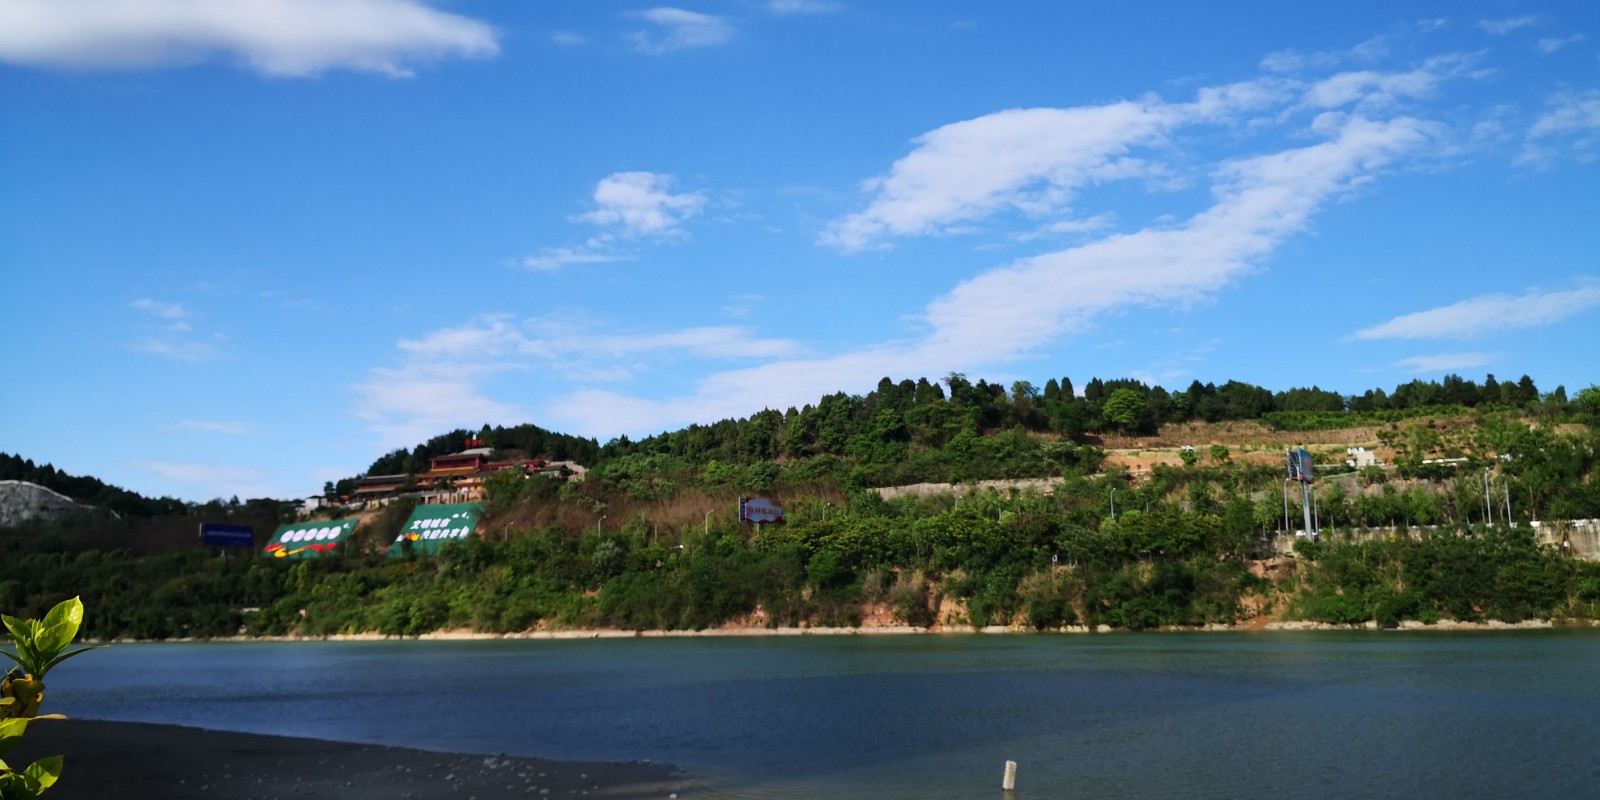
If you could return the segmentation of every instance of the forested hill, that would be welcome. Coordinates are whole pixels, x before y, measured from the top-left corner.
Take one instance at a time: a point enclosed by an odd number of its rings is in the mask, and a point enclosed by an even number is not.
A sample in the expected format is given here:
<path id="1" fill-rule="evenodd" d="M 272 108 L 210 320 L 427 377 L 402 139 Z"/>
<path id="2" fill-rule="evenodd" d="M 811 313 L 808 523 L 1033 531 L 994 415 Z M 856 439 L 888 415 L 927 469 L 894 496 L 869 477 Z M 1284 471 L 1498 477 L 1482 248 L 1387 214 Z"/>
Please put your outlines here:
<path id="1" fill-rule="evenodd" d="M 1529 376 L 1501 383 L 1491 374 L 1481 383 L 1452 374 L 1439 381 L 1414 380 L 1387 391 L 1378 387 L 1350 397 L 1315 387 L 1276 391 L 1234 379 L 1219 385 L 1195 381 L 1179 392 L 1133 379 L 1091 380 L 1079 391 L 1069 378 L 1051 378 L 1041 387 L 1024 380 L 1006 386 L 953 373 L 941 381 L 884 379 L 866 396 L 835 393 L 798 409 L 764 410 L 746 418 L 699 424 L 632 442 L 626 435 L 600 446 L 593 440 L 553 433 L 532 425 L 451 431 L 408 450 L 396 450 L 374 461 L 366 475 L 418 473 L 428 469 L 429 458 L 461 450 L 472 437 L 495 449 L 592 465 L 631 455 L 659 455 L 698 465 L 711 461 L 740 464 L 831 455 L 855 463 L 857 483 L 878 487 L 920 482 L 1048 475 L 1095 456 L 1074 446 L 1101 443 L 1108 437 L 1150 437 L 1164 425 L 1193 421 L 1256 420 L 1282 432 L 1333 429 L 1488 407 L 1561 415 L 1571 403 L 1563 386 L 1544 394 Z M 1590 386 L 1576 401 L 1600 406 L 1600 390 Z M 1053 443 L 1041 451 L 1039 433 Z M 353 481 L 342 481 L 338 488 L 343 494 Z"/>

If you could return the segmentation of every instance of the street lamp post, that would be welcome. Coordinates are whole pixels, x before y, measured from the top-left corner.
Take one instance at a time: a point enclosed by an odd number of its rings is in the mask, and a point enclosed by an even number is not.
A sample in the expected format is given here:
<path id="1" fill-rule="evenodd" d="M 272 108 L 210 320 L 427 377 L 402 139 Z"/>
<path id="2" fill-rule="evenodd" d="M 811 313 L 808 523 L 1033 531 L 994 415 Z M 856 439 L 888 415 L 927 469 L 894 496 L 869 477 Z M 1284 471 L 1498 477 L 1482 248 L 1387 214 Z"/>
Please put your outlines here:
<path id="1" fill-rule="evenodd" d="M 597 521 L 597 534 L 601 533 L 604 520 L 606 519 L 606 515 L 602 515 Z"/>

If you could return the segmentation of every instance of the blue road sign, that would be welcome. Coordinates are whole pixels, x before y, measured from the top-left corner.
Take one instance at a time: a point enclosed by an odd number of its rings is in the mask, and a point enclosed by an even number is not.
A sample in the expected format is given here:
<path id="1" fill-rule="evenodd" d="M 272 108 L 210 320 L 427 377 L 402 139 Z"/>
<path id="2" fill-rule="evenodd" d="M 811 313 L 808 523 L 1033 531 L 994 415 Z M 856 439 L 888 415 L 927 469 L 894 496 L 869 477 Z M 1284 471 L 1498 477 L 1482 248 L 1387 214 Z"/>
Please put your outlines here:
<path id="1" fill-rule="evenodd" d="M 234 547 L 240 547 L 249 548 L 254 546 L 253 528 L 249 526 L 232 525 L 215 523 L 201 523 L 200 528 L 201 546 Z"/>

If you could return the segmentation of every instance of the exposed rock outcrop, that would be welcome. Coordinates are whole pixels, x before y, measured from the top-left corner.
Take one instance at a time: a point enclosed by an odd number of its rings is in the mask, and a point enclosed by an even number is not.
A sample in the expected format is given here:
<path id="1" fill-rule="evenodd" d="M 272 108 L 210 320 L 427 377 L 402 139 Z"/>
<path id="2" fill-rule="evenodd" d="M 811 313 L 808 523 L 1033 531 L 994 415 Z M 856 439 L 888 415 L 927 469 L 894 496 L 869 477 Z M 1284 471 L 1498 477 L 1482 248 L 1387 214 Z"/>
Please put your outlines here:
<path id="1" fill-rule="evenodd" d="M 91 512 L 94 507 L 78 503 L 67 497 L 47 488 L 26 481 L 5 480 L 0 482 L 0 528 L 16 527 L 34 521 L 54 521 Z"/>

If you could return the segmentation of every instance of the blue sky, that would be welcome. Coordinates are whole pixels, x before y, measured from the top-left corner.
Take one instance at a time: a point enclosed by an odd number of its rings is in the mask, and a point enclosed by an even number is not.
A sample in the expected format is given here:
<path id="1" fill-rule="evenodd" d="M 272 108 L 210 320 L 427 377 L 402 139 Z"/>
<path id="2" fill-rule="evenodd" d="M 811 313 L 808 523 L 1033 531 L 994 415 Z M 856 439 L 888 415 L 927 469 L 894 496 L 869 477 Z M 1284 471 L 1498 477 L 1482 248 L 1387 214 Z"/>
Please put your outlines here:
<path id="1" fill-rule="evenodd" d="M 418 0 L 8 0 L 0 6 L 0 297 L 6 305 L 0 448 L 144 492 L 191 498 L 309 495 L 387 452 L 457 427 L 525 423 L 606 441 L 871 390 L 881 377 L 937 379 L 951 372 L 997 381 L 1134 377 L 1178 389 L 1195 379 L 1355 392 L 1453 372 L 1582 387 L 1597 381 L 1600 295 L 1600 3 L 999 3 L 722 0 L 681 4 L 425 2 Z"/>

